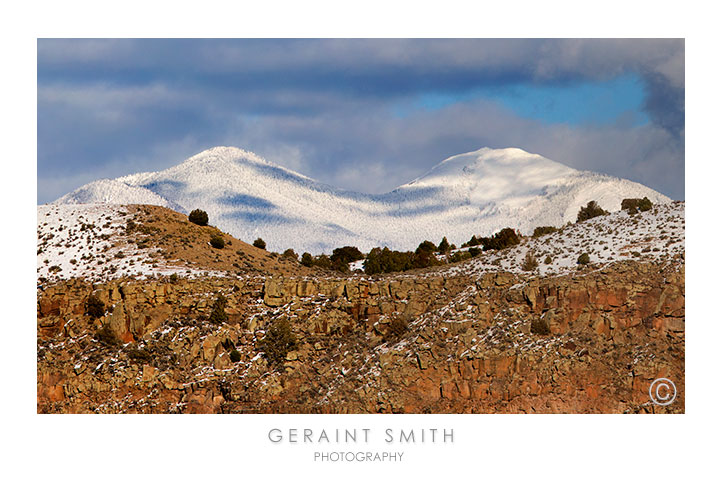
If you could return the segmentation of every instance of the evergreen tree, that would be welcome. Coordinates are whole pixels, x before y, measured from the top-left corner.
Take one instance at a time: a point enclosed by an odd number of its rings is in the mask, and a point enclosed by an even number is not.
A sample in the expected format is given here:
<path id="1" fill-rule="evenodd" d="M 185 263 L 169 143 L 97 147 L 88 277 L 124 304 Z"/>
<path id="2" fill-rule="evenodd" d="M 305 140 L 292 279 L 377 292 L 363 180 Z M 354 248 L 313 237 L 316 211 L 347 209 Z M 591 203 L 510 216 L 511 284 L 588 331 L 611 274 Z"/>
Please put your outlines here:
<path id="1" fill-rule="evenodd" d="M 282 255 L 286 258 L 291 259 L 295 261 L 298 261 L 298 255 L 292 248 L 288 248 L 290 249 L 285 250 Z"/>
<path id="2" fill-rule="evenodd" d="M 200 209 L 194 209 L 189 215 L 189 221 L 195 224 L 202 226 L 206 226 L 208 223 L 208 214 L 204 211 Z"/>
<path id="3" fill-rule="evenodd" d="M 340 261 L 347 264 L 365 258 L 361 251 L 357 247 L 349 246 L 345 246 L 343 247 L 334 249 L 332 254 L 330 258 L 332 262 Z"/>
<path id="4" fill-rule="evenodd" d="M 313 257 L 310 253 L 306 252 L 303 252 L 301 260 L 301 264 L 307 267 L 310 267 L 314 265 L 314 261 Z"/>
<path id="5" fill-rule="evenodd" d="M 266 249 L 266 244 L 264 240 L 259 237 L 253 242 L 253 246 L 264 250 Z"/>
<path id="6" fill-rule="evenodd" d="M 596 201 L 590 201 L 586 206 L 582 207 L 578 213 L 577 220 L 578 223 L 588 219 L 603 215 L 607 215 L 609 213 L 603 209 L 598 205 Z"/>
<path id="7" fill-rule="evenodd" d="M 429 253 L 427 254 L 433 253 L 437 251 L 437 248 L 432 242 L 424 240 L 426 241 L 421 242 L 417 248 L 415 252 L 416 254 L 423 253 Z"/>
<path id="8" fill-rule="evenodd" d="M 446 254 L 450 249 L 450 245 L 448 241 L 446 236 L 445 236 L 437 247 L 438 251 L 443 254 Z"/>

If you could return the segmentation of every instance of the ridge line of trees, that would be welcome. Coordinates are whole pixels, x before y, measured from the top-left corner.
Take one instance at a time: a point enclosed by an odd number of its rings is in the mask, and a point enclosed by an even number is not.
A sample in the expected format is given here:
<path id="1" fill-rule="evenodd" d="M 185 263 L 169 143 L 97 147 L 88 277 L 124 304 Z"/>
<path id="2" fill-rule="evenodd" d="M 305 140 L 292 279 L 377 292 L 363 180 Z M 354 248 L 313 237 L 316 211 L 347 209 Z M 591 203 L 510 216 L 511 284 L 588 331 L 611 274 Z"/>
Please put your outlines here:
<path id="1" fill-rule="evenodd" d="M 385 246 L 372 248 L 366 256 L 356 246 L 346 246 L 335 248 L 330 256 L 322 253 L 316 257 L 305 251 L 300 257 L 291 247 L 281 254 L 283 259 L 299 262 L 305 267 L 318 267 L 346 273 L 350 271 L 350 264 L 363 259 L 363 271 L 368 274 L 390 273 L 430 267 L 444 263 L 437 258 L 437 253 L 447 256 L 447 263 L 454 263 L 478 256 L 484 251 L 499 250 L 518 245 L 524 236 L 517 230 L 507 227 L 487 237 L 472 236 L 469 241 L 462 244 L 460 250 L 444 236 L 438 245 L 426 240 L 420 243 L 414 252 L 392 250 Z M 627 211 L 630 215 L 651 210 L 653 203 L 647 198 L 624 198 L 621 203 L 621 210 Z M 577 223 L 596 217 L 608 215 L 608 211 L 599 206 L 593 199 L 579 209 L 577 216 Z M 189 222 L 204 226 L 208 224 L 208 216 L 204 210 L 196 209 L 189 214 Z M 530 237 L 536 238 L 549 234 L 559 232 L 562 228 L 551 226 L 537 226 Z M 537 264 L 535 256 L 526 257 L 526 268 L 534 268 Z M 253 243 L 255 247 L 265 250 L 266 244 L 259 236 Z M 219 249 L 224 245 L 211 243 Z"/>

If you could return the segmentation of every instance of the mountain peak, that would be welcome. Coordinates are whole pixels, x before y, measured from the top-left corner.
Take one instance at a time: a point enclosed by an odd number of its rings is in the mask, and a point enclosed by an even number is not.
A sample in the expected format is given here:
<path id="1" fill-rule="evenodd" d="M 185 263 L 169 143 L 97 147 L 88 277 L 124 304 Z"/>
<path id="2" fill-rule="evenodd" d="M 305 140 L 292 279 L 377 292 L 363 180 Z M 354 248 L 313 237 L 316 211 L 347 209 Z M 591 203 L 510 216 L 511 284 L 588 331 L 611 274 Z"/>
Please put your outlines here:
<path id="1" fill-rule="evenodd" d="M 262 158 L 251 151 L 236 147 L 230 146 L 215 146 L 200 152 L 187 159 L 182 163 L 189 164 L 200 162 L 210 162 L 222 160 L 228 161 L 247 160 L 271 165 L 272 163 Z"/>
<path id="2" fill-rule="evenodd" d="M 537 154 L 533 154 L 518 148 L 493 149 L 485 147 L 478 150 L 449 157 L 435 166 L 422 176 L 401 188 L 419 188 L 440 187 L 454 183 L 471 192 L 475 191 L 478 198 L 488 201 L 501 199 L 510 194 L 525 194 L 531 191 L 535 192 L 578 171 Z"/>
<path id="3" fill-rule="evenodd" d="M 578 210 L 591 199 L 609 211 L 619 210 L 622 198 L 646 196 L 656 203 L 670 202 L 668 198 L 640 184 L 599 174 L 584 173 L 539 155 L 516 148 L 495 149 L 487 148 L 453 156 L 441 162 L 420 178 L 387 194 L 375 195 L 338 190 L 266 160 L 249 151 L 233 147 L 215 147 L 197 154 L 178 165 L 162 171 L 141 173 L 83 187 L 59 199 L 57 203 L 140 203 L 166 206 L 183 213 L 199 208 L 207 212 L 211 223 L 249 243 L 262 236 L 271 251 L 293 248 L 299 252 L 324 253 L 341 246 L 354 245 L 363 250 L 384 246 L 399 250 L 412 250 L 423 240 L 439 241 L 445 234 L 451 242 L 461 243 L 472 235 L 489 235 L 507 226 L 527 233 L 542 225 L 558 226 L 575 219 Z"/>
<path id="4" fill-rule="evenodd" d="M 500 148 L 496 149 L 484 147 L 477 150 L 452 156 L 439 163 L 438 165 L 446 164 L 451 165 L 455 165 L 463 167 L 475 164 L 494 163 L 512 165 L 520 167 L 532 165 L 536 163 L 559 164 L 538 154 L 531 153 L 519 148 Z"/>

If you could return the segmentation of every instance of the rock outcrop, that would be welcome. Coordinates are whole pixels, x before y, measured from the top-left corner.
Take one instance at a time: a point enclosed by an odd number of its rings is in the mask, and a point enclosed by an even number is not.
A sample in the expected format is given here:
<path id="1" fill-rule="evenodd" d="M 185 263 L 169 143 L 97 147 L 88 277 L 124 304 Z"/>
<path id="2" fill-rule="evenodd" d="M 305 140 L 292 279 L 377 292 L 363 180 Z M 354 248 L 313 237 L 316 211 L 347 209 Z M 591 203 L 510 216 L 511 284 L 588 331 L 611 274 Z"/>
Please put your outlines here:
<path id="1" fill-rule="evenodd" d="M 475 275 L 406 274 L 377 278 L 269 278 L 184 280 L 120 280 L 94 285 L 78 280 L 59 283 L 38 292 L 38 412 L 324 412 L 343 413 L 582 412 L 586 413 L 684 412 L 684 269 L 680 265 L 633 262 L 623 262 L 566 276 L 544 278 L 500 272 Z M 284 316 L 290 323 L 298 344 L 280 365 L 268 363 L 259 349 L 268 326 Z M 671 406 L 653 406 L 647 393 L 651 382 L 660 376 L 673 380 L 679 393 Z M 218 294 L 225 296 L 227 321 L 217 325 L 207 319 Z M 96 295 L 108 307 L 105 315 L 94 319 L 85 312 L 89 295 Z M 533 334 L 532 320 L 541 320 L 550 334 Z"/>

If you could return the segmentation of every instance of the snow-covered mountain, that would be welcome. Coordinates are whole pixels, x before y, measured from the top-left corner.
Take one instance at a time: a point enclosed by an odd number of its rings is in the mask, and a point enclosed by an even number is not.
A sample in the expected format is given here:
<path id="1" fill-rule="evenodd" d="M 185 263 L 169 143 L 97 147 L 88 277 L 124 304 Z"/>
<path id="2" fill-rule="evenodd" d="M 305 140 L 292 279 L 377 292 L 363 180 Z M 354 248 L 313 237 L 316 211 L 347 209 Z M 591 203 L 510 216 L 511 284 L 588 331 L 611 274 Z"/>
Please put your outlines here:
<path id="1" fill-rule="evenodd" d="M 592 199 L 609 211 L 619 210 L 622 198 L 646 196 L 655 203 L 668 203 L 669 198 L 641 184 L 601 174 L 575 170 L 546 158 L 517 149 L 482 149 L 448 158 L 421 177 L 386 194 L 374 195 L 340 190 L 269 162 L 248 151 L 230 147 L 215 147 L 194 156 L 178 165 L 163 171 L 135 174 L 115 179 L 92 182 L 54 201 L 63 204 L 96 203 L 163 205 L 183 213 L 199 208 L 207 211 L 211 223 L 248 243 L 261 236 L 272 251 L 293 248 L 298 252 L 329 253 L 335 246 L 354 245 L 365 251 L 380 245 L 402 250 L 414 249 L 422 240 L 440 241 L 444 236 L 457 245 L 474 235 L 488 235 L 504 227 L 514 227 L 527 234 L 540 225 L 559 225 L 575 220 L 578 209 Z"/>

